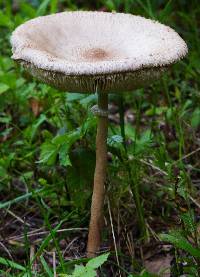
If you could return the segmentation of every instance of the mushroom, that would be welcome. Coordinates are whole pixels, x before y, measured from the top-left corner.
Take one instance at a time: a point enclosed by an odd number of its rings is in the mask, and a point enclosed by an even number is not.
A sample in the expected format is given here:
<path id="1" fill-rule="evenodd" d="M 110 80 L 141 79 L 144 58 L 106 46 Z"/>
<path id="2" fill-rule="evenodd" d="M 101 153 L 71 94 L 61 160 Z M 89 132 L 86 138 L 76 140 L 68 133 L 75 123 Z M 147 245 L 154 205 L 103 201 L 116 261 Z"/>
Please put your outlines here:
<path id="1" fill-rule="evenodd" d="M 165 70 L 171 65 L 182 58 L 187 54 L 187 46 L 181 37 L 171 28 L 152 20 L 130 14 L 116 13 L 76 11 L 78 12 L 65 12 L 36 18 L 28 21 L 17 28 L 13 33 L 11 39 L 13 54 L 12 58 L 20 63 L 36 78 L 58 89 L 73 92 L 91 93 L 98 92 L 98 104 L 92 109 L 98 117 L 98 122 L 96 140 L 96 165 L 94 177 L 94 182 L 87 250 L 88 257 L 94 257 L 100 249 L 102 220 L 104 197 L 104 184 L 106 179 L 107 157 L 107 148 L 106 144 L 108 128 L 108 93 L 125 91 L 129 91 L 149 84 L 160 77 Z"/>

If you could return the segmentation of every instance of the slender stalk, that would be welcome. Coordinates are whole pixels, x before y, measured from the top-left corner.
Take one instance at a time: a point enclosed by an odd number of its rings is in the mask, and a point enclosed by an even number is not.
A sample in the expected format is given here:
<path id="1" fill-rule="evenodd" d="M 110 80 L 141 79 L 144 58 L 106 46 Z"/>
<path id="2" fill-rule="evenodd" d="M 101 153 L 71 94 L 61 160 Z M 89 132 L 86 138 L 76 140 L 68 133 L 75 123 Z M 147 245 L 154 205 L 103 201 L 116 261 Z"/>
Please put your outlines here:
<path id="1" fill-rule="evenodd" d="M 125 158 L 127 166 L 128 176 L 132 191 L 134 200 L 135 202 L 137 216 L 140 229 L 140 233 L 142 238 L 145 240 L 147 236 L 147 230 L 145 221 L 143 208 L 141 202 L 138 184 L 136 183 L 135 179 L 135 174 L 133 174 L 128 156 L 127 148 L 126 143 L 125 127 L 124 116 L 124 111 L 125 113 L 124 106 L 124 100 L 122 95 L 119 95 L 119 99 L 118 106 L 119 104 L 120 123 L 121 135 L 123 139 L 123 144 L 125 152 Z M 130 162 L 133 163 L 133 162 L 134 161 Z"/>
<path id="2" fill-rule="evenodd" d="M 98 120 L 96 140 L 96 165 L 94 177 L 94 183 L 92 199 L 91 210 L 91 216 L 90 220 L 88 240 L 87 249 L 87 257 L 95 257 L 100 249 L 101 237 L 101 232 L 103 219 L 103 215 L 104 195 L 105 194 L 104 185 L 106 177 L 107 161 L 107 144 L 108 122 L 108 117 L 106 116 L 98 115 Z M 105 93 L 98 93 L 98 108 L 100 112 L 102 110 L 107 111 L 108 109 L 108 95 Z"/>
<path id="3" fill-rule="evenodd" d="M 120 122 L 121 135 L 123 140 L 123 144 L 126 154 L 127 154 L 126 138 L 125 135 L 125 129 L 124 114 L 125 111 L 124 106 L 123 96 L 121 94 L 117 97 L 119 97 L 118 100 L 119 98 L 118 104 L 119 108 Z"/>

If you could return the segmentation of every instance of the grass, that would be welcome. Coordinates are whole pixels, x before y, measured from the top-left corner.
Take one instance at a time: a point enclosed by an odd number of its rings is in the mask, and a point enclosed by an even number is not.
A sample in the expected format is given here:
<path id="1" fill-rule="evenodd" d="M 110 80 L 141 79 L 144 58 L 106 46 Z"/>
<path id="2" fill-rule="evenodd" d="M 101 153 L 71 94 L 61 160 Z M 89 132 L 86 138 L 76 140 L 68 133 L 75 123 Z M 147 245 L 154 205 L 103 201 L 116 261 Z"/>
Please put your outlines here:
<path id="1" fill-rule="evenodd" d="M 0 166 L 0 276 L 52 276 L 56 274 L 72 274 L 75 265 L 80 265 L 83 272 L 88 270 L 85 252 L 95 158 L 95 135 L 96 121 L 89 109 L 96 101 L 96 96 L 67 93 L 61 93 L 31 78 L 11 60 L 9 37 L 14 28 L 28 19 L 58 11 L 82 9 L 97 9 L 122 11 L 138 14 L 158 20 L 174 28 L 183 36 L 189 47 L 189 54 L 187 58 L 176 65 L 158 82 L 147 88 L 136 90 L 131 94 L 124 93 L 118 97 L 110 95 L 111 112 L 110 116 L 108 145 L 109 164 L 106 188 L 105 219 L 102 252 L 110 252 L 109 258 L 99 270 L 101 276 L 152 276 L 148 269 L 151 261 L 158 257 L 164 259 L 169 255 L 171 260 L 170 270 L 172 276 L 180 276 L 184 274 L 191 276 L 200 276 L 199 222 L 200 196 L 199 192 L 200 156 L 200 48 L 199 23 L 200 9 L 198 1 L 130 0 L 120 0 L 84 1 L 84 5 L 81 1 L 19 1 L 0 1 Z M 101 264 L 97 263 L 96 268 Z"/>

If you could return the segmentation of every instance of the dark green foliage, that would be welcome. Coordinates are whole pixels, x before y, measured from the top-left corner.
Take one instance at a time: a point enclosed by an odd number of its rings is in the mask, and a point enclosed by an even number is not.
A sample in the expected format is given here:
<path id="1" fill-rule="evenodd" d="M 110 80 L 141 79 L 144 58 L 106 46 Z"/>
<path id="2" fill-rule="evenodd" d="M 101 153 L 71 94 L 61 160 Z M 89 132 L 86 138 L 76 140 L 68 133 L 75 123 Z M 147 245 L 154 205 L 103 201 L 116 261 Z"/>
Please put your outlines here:
<path id="1" fill-rule="evenodd" d="M 52 252 L 56 253 L 56 273 L 61 274 L 72 274 L 75 265 L 74 277 L 78 269 L 85 274 L 90 269 L 90 276 L 107 258 L 106 254 L 98 260 L 88 261 L 84 259 L 86 238 L 94 173 L 96 120 L 89 110 L 96 102 L 96 94 L 86 95 L 76 93 L 60 92 L 33 79 L 12 61 L 9 41 L 10 35 L 16 26 L 31 18 L 59 11 L 83 9 L 129 12 L 158 20 L 176 29 L 189 45 L 189 54 L 187 58 L 176 65 L 160 81 L 147 88 L 138 90 L 128 94 L 124 93 L 119 98 L 112 94 L 109 100 L 112 106 L 109 125 L 108 149 L 109 153 L 109 164 L 106 188 L 107 197 L 105 205 L 106 225 L 104 229 L 104 246 L 111 249 L 111 254 L 105 266 L 100 268 L 100 276 L 112 276 L 113 272 L 126 276 L 152 276 L 144 266 L 142 259 L 148 248 L 148 242 L 153 250 L 154 243 L 161 244 L 158 235 L 162 233 L 161 238 L 165 243 L 173 245 L 172 254 L 174 259 L 171 265 L 171 274 L 178 277 L 184 274 L 191 276 L 200 276 L 199 220 L 200 136 L 200 8 L 199 0 L 151 0 L 106 0 L 92 1 L 54 0 L 6 1 L 0 0 L 0 219 L 0 276 L 34 276 L 34 262 L 39 264 L 37 276 L 53 276 Z M 111 215 L 118 251 L 114 254 L 112 238 Z M 46 233 L 35 238 L 30 235 L 30 231 L 40 229 Z M 34 245 L 34 253 L 30 260 L 30 250 Z M 109 200 L 111 210 L 109 214 L 107 204 Z M 65 249 L 71 243 L 71 247 L 65 254 Z"/>

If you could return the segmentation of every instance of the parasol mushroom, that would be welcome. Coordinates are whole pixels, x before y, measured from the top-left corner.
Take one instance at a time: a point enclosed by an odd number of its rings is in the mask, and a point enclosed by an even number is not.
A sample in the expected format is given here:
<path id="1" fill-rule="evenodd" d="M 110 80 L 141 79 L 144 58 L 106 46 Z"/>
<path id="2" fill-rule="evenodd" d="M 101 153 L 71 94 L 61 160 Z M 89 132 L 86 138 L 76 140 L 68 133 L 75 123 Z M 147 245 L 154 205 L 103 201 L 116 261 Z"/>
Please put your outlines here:
<path id="1" fill-rule="evenodd" d="M 180 36 L 171 28 L 157 22 L 138 16 L 120 13 L 88 12 L 80 11 L 76 12 L 65 12 L 33 19 L 19 26 L 13 33 L 11 39 L 13 54 L 12 58 L 24 66 L 33 76 L 46 83 L 61 90 L 66 90 L 71 92 L 98 93 L 98 104 L 93 110 L 98 117 L 98 122 L 96 140 L 96 163 L 91 210 L 91 215 L 88 239 L 87 252 L 88 258 L 96 255 L 100 248 L 101 225 L 104 200 L 104 185 L 106 177 L 107 157 L 107 148 L 106 144 L 108 127 L 108 93 L 132 90 L 149 84 L 156 79 L 171 65 L 186 55 L 187 51 L 187 46 Z"/>

